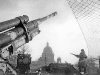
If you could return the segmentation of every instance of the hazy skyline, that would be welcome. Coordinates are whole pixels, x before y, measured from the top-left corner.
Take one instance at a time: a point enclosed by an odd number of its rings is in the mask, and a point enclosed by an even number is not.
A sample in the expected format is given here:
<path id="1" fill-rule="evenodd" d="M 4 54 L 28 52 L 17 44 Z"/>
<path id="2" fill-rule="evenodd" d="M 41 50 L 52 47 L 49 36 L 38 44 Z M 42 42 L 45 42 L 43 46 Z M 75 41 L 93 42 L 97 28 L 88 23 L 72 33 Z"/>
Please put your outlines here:
<path id="1" fill-rule="evenodd" d="M 55 61 L 59 56 L 61 57 L 63 62 L 67 61 L 73 64 L 73 63 L 77 62 L 78 59 L 69 53 L 72 53 L 79 54 L 81 49 L 85 49 L 86 53 L 87 54 L 88 54 L 88 50 L 83 35 L 79 26 L 76 19 L 75 18 L 71 10 L 68 5 L 66 0 L 0 0 L 0 6 L 1 4 L 0 11 L 0 20 L 1 22 L 7 20 L 14 18 L 18 16 L 24 15 L 28 15 L 30 20 L 32 20 L 46 16 L 56 11 L 58 13 L 57 16 L 53 17 L 54 18 L 49 19 L 41 24 L 39 28 L 40 28 L 41 32 L 39 35 L 38 35 L 30 42 L 29 43 L 30 50 L 32 50 L 31 53 L 33 58 L 31 59 L 36 60 L 41 56 L 41 55 L 45 46 L 46 46 L 46 43 L 49 42 L 49 44 L 53 51 L 55 55 Z"/>

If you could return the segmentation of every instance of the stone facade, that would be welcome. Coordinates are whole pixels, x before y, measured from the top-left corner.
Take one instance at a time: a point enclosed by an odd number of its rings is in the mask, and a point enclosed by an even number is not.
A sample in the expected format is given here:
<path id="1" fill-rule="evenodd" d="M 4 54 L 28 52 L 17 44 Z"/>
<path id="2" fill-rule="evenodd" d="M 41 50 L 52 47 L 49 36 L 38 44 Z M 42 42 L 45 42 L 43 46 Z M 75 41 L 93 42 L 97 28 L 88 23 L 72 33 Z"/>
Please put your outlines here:
<path id="1" fill-rule="evenodd" d="M 54 63 L 54 54 L 51 47 L 50 48 L 48 41 L 47 44 L 43 51 L 42 55 L 39 59 L 38 62 L 42 62 L 44 64 Z"/>
<path id="2" fill-rule="evenodd" d="M 34 69 L 40 67 L 41 67 L 48 64 L 56 62 L 54 60 L 54 54 L 51 47 L 50 47 L 48 42 L 47 42 L 46 46 L 43 50 L 43 52 L 41 56 L 38 60 L 39 61 L 32 61 L 31 68 Z"/>

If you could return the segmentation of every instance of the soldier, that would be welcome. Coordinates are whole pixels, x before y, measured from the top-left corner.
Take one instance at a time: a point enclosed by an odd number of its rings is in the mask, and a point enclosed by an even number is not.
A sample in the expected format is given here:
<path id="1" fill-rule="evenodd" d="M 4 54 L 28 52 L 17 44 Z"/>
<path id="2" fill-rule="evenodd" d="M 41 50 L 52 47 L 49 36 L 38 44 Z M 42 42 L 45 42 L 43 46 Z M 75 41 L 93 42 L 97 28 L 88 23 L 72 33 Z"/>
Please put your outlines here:
<path id="1" fill-rule="evenodd" d="M 84 73 L 86 73 L 86 66 L 87 66 L 86 62 L 83 62 L 81 61 L 87 58 L 87 54 L 86 56 L 84 49 L 81 49 L 81 51 L 79 55 L 79 63 L 78 64 L 79 70 L 81 73 L 83 68 L 84 69 Z"/>
<path id="2" fill-rule="evenodd" d="M 78 55 L 71 53 L 73 55 L 77 57 L 78 59 L 79 57 L 78 68 L 79 68 L 79 72 L 83 72 L 82 71 L 85 73 L 86 73 L 86 67 L 87 65 L 85 61 L 82 61 L 87 58 L 87 54 L 86 56 L 84 49 L 81 49 L 81 51 L 79 55 Z M 83 71 L 83 70 L 84 70 L 84 71 Z"/>

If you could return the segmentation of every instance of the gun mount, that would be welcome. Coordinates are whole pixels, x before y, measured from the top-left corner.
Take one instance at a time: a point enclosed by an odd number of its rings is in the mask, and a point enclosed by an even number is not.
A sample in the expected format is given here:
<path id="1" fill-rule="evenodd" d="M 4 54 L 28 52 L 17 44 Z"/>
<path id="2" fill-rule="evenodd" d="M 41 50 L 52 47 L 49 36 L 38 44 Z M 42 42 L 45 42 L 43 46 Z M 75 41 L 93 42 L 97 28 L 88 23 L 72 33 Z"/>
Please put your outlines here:
<path id="1" fill-rule="evenodd" d="M 29 21 L 29 17 L 26 15 L 20 16 L 10 20 L 6 21 L 0 23 L 0 54 L 1 58 L 0 59 L 2 59 L 5 63 L 6 61 L 4 60 L 9 60 L 8 56 L 9 57 L 12 53 L 13 55 L 13 52 L 17 50 L 18 48 L 32 40 L 34 37 L 35 36 L 40 33 L 39 26 L 40 24 L 48 19 L 57 15 L 57 12 L 55 12 L 51 14 L 42 18 L 40 18 L 35 20 Z M 11 66 L 12 65 L 8 63 L 10 62 L 6 63 L 7 64 L 6 67 L 9 67 L 13 72 L 13 74 L 17 75 L 17 71 Z M 28 59 L 26 57 L 26 60 L 25 61 Z M 25 63 L 27 62 L 23 62 Z"/>
<path id="2" fill-rule="evenodd" d="M 42 18 L 41 18 L 28 22 L 29 19 L 28 16 L 24 15 L 24 16 L 17 17 L 14 19 L 13 19 L 3 22 L 0 23 L 0 31 L 4 31 L 10 28 L 13 28 L 11 29 L 5 32 L 0 34 L 0 46 L 2 49 L 3 45 L 5 47 L 8 43 L 13 44 L 11 45 L 15 48 L 17 48 L 26 43 L 27 43 L 33 39 L 33 37 L 37 35 L 40 31 L 38 25 L 41 25 L 39 24 L 46 20 L 50 18 L 55 16 L 57 13 L 58 12 L 55 12 L 51 14 Z M 14 28 L 12 27 L 16 27 Z"/>

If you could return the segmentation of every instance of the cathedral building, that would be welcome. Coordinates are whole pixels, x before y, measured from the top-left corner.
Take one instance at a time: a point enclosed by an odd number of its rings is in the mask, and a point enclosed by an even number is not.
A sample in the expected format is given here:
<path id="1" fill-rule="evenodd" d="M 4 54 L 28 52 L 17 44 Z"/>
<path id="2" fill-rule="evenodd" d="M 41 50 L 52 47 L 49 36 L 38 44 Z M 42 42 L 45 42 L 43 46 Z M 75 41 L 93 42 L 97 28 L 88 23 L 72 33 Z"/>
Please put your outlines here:
<path id="1" fill-rule="evenodd" d="M 38 62 L 42 62 L 42 64 L 45 64 L 54 63 L 54 54 L 51 47 L 50 48 L 48 41 L 46 45 L 46 46 L 43 51 L 42 55 L 39 59 Z"/>
<path id="2" fill-rule="evenodd" d="M 39 61 L 32 61 L 31 68 L 32 69 L 34 69 L 42 66 L 47 65 L 51 63 L 52 63 L 56 62 L 54 60 L 54 54 L 51 47 L 50 47 L 48 42 L 47 41 L 45 48 L 44 46 L 43 52 L 41 56 L 38 60 Z"/>

